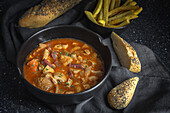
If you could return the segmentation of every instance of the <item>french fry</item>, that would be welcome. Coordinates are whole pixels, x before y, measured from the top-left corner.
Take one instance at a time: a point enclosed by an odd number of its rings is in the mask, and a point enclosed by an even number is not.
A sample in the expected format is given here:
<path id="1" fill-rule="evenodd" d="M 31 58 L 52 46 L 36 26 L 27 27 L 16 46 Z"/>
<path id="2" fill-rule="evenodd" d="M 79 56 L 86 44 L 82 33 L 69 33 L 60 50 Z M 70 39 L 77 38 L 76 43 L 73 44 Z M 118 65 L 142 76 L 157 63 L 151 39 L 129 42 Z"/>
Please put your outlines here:
<path id="1" fill-rule="evenodd" d="M 87 11 L 85 11 L 86 16 L 93 22 L 97 24 L 98 24 L 96 20 L 94 18 L 93 14 L 91 12 Z"/>
<path id="2" fill-rule="evenodd" d="M 116 19 L 120 18 L 129 14 L 132 14 L 134 12 L 132 11 L 126 11 L 128 12 L 123 12 L 112 17 L 108 19 L 109 22 Z"/>
<path id="3" fill-rule="evenodd" d="M 143 9 L 141 6 L 139 9 L 135 10 L 133 14 L 138 15 Z"/>
<path id="4" fill-rule="evenodd" d="M 111 0 L 110 7 L 110 11 L 114 9 L 115 7 L 115 0 Z"/>
<path id="5" fill-rule="evenodd" d="M 113 16 L 118 13 L 122 11 L 131 10 L 135 10 L 139 8 L 139 6 L 131 6 L 127 5 L 129 6 L 122 6 L 115 9 L 109 12 L 109 16 Z"/>
<path id="6" fill-rule="evenodd" d="M 131 2 L 134 0 L 128 0 L 121 6 L 126 6 Z"/>
<path id="7" fill-rule="evenodd" d="M 94 11 L 93 10 L 93 15 L 95 19 L 96 17 L 100 11 L 102 7 L 103 3 L 103 0 L 98 0 L 97 6 L 96 7 Z"/>
<path id="8" fill-rule="evenodd" d="M 110 22 L 109 23 L 109 24 L 114 25 L 114 24 L 118 24 L 126 20 L 126 19 L 129 20 L 133 19 L 138 18 L 138 16 L 134 14 L 130 14 L 130 15 L 125 16 L 114 20 Z"/>
<path id="9" fill-rule="evenodd" d="M 115 8 L 119 7 L 121 2 L 121 0 L 115 0 Z"/>
<path id="10" fill-rule="evenodd" d="M 104 17 L 105 18 L 103 18 L 107 26 L 108 22 L 108 0 L 104 0 L 104 14 L 103 12 Z"/>

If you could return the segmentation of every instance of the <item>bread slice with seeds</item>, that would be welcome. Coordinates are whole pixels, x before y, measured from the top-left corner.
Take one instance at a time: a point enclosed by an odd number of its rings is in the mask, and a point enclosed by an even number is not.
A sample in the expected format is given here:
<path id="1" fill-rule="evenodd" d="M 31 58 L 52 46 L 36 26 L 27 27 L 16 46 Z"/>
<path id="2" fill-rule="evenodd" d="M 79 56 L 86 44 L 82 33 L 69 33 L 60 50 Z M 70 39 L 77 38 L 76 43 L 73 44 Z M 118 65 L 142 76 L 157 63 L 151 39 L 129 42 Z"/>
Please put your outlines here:
<path id="1" fill-rule="evenodd" d="M 139 78 L 138 77 L 135 77 L 131 78 L 125 81 L 118 85 L 109 92 L 107 96 L 108 102 L 111 107 L 117 109 L 122 109 L 128 106 L 128 105 L 132 99 L 133 96 L 137 85 L 139 80 Z"/>
<path id="2" fill-rule="evenodd" d="M 119 36 L 116 33 L 112 32 L 111 37 L 113 42 L 113 46 L 115 51 L 117 55 L 121 65 L 124 67 L 125 67 L 131 71 L 132 72 L 137 73 L 141 71 L 141 64 L 136 52 L 131 45 L 124 40 Z"/>

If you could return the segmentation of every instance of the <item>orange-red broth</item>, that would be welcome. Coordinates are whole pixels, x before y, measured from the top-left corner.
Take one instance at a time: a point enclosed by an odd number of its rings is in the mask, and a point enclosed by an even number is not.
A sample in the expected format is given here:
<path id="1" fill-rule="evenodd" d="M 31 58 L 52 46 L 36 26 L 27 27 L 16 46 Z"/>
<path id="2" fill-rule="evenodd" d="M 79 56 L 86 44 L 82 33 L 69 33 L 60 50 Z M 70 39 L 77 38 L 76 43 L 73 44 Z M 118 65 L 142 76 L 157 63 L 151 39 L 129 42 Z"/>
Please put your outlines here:
<path id="1" fill-rule="evenodd" d="M 62 38 L 64 39 L 57 39 L 49 41 L 39 44 L 39 46 L 32 51 L 27 57 L 24 66 L 24 73 L 26 80 L 30 82 L 33 85 L 45 91 L 53 93 L 62 94 L 71 94 L 81 92 L 86 90 L 92 87 L 101 81 L 103 77 L 104 71 L 104 65 L 102 60 L 100 56 L 94 48 L 93 48 L 89 45 L 81 41 L 67 38 L 69 39 Z M 48 55 L 45 58 L 45 51 L 49 50 Z M 48 61 L 49 64 L 50 62 L 50 66 L 45 62 L 43 61 Z M 72 61 L 68 61 L 71 57 Z M 53 71 L 50 71 L 52 67 Z M 77 48 L 79 49 L 74 49 Z M 68 64 L 66 63 L 69 62 Z"/>

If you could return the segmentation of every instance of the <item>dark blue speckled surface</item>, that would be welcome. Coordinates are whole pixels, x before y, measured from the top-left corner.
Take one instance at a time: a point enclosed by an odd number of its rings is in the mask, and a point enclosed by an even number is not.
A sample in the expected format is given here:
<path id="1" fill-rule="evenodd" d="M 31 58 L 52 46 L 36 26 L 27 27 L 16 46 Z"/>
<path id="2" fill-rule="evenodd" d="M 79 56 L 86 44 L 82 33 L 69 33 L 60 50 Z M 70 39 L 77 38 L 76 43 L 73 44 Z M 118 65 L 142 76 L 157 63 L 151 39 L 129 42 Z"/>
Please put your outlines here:
<path id="1" fill-rule="evenodd" d="M 133 42 L 139 43 L 147 46 L 153 50 L 155 54 L 156 54 L 161 58 L 162 62 L 166 64 L 166 65 L 170 70 L 170 20 L 170 1 L 162 0 L 141 0 L 137 2 L 139 3 L 138 4 L 143 7 L 144 10 L 143 11 L 140 15 L 140 17 L 133 22 L 129 27 L 121 36 L 125 38 L 124 39 L 130 42 L 132 41 Z"/>
<path id="2" fill-rule="evenodd" d="M 144 11 L 140 14 L 139 18 L 134 21 L 121 35 L 123 38 L 129 42 L 134 42 L 142 44 L 147 46 L 152 49 L 157 56 L 159 56 L 162 61 L 167 67 L 169 70 L 170 68 L 170 20 L 170 1 L 168 0 L 137 0 L 138 4 L 143 7 Z M 17 69 L 15 65 L 11 64 L 6 61 L 2 37 L 0 37 L 0 65 L 1 63 L 0 70 L 0 113 L 51 113 L 52 111 L 48 108 L 47 108 L 45 104 L 42 103 L 31 95 L 24 87 L 23 83 L 22 83 Z M 5 7 L 1 5 L 0 5 L 1 7 Z M 5 2 L 0 2 L 1 3 L 5 4 L 3 3 Z"/>

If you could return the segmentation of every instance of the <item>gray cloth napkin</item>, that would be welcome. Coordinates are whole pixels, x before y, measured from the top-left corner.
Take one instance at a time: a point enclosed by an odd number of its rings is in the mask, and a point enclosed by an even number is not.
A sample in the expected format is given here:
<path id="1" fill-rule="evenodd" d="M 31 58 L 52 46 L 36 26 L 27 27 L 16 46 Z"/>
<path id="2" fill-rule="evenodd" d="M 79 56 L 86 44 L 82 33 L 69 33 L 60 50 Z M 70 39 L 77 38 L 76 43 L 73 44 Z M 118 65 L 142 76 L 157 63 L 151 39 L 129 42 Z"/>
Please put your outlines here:
<path id="1" fill-rule="evenodd" d="M 170 73 L 166 67 L 161 62 L 158 57 L 154 54 L 152 50 L 147 47 L 146 46 L 135 43 L 130 43 L 134 48 L 137 52 L 138 56 L 140 59 L 142 66 L 142 70 L 139 74 L 135 74 L 131 72 L 127 69 L 121 66 L 120 65 L 116 55 L 113 55 L 113 65 L 114 65 L 110 73 L 110 75 L 107 81 L 102 88 L 99 93 L 92 98 L 81 103 L 76 105 L 48 105 L 54 112 L 59 113 L 169 113 L 170 111 Z M 117 85 L 130 78 L 135 76 L 139 76 L 140 80 L 138 84 L 134 95 L 131 102 L 130 103 L 125 109 L 120 110 L 112 109 L 109 105 L 107 101 L 107 95 L 109 91 Z M 111 45 L 109 45 L 112 50 L 112 54 L 114 51 L 112 47 L 111 39 L 107 38 L 109 39 L 106 39 L 106 43 Z"/>

